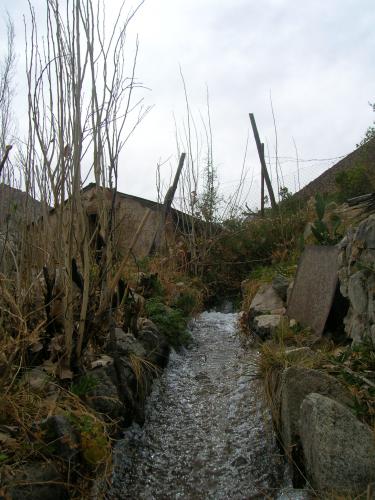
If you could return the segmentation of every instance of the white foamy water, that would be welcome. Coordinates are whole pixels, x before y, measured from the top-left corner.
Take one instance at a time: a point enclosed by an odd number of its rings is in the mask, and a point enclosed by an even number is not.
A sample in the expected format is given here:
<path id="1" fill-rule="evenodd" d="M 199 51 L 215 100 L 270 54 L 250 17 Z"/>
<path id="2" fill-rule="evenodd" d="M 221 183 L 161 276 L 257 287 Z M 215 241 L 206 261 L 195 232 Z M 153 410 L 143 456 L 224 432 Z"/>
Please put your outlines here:
<path id="1" fill-rule="evenodd" d="M 124 438 L 116 447 L 113 485 L 109 499 L 216 499 L 247 499 L 276 498 L 279 489 L 285 485 L 285 463 L 276 445 L 269 412 L 263 398 L 261 382 L 257 377 L 255 362 L 257 353 L 242 350 L 236 331 L 238 315 L 234 314 L 210 313 L 205 312 L 193 323 L 191 329 L 194 341 L 192 348 L 181 354 L 173 353 L 168 366 L 161 378 L 154 383 L 153 390 L 147 404 L 145 425 L 141 428 L 135 424 L 125 432 Z"/>

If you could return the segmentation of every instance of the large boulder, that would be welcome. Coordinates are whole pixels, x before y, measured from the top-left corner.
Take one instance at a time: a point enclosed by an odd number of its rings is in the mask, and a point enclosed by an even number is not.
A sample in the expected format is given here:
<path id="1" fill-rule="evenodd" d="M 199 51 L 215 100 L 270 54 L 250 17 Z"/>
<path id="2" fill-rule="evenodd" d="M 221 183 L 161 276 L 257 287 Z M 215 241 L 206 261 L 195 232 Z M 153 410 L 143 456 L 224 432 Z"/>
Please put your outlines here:
<path id="1" fill-rule="evenodd" d="M 284 446 L 288 451 L 299 441 L 299 431 L 300 409 L 303 400 L 311 393 L 317 393 L 331 397 L 345 404 L 349 405 L 353 402 L 350 393 L 333 377 L 323 372 L 309 368 L 293 366 L 288 368 L 283 372 L 281 386 L 281 433 Z"/>
<path id="2" fill-rule="evenodd" d="M 373 431 L 366 425 L 360 422 L 348 408 L 334 400 L 320 394 L 312 393 L 305 398 L 301 406 L 300 433 L 305 461 L 306 472 L 313 487 L 320 492 L 325 490 L 331 492 L 350 494 L 363 492 L 371 482 L 375 482 L 375 437 Z"/>

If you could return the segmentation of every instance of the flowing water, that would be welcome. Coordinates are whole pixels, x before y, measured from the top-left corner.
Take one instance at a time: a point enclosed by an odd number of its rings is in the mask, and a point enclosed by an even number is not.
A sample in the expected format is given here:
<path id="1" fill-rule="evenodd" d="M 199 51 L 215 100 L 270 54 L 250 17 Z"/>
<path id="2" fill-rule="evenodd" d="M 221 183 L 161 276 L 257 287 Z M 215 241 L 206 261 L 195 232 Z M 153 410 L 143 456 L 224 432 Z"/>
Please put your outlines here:
<path id="1" fill-rule="evenodd" d="M 276 498 L 278 489 L 287 485 L 285 464 L 276 445 L 268 410 L 262 396 L 262 387 L 256 373 L 256 352 L 243 350 L 236 332 L 237 314 L 204 313 L 193 324 L 191 328 L 194 341 L 192 348 L 181 354 L 173 353 L 168 366 L 161 378 L 154 383 L 153 390 L 147 404 L 145 425 L 141 428 L 135 424 L 126 431 L 115 452 L 115 469 L 110 499 L 155 499 L 159 500 L 176 499 L 245 499 Z"/>

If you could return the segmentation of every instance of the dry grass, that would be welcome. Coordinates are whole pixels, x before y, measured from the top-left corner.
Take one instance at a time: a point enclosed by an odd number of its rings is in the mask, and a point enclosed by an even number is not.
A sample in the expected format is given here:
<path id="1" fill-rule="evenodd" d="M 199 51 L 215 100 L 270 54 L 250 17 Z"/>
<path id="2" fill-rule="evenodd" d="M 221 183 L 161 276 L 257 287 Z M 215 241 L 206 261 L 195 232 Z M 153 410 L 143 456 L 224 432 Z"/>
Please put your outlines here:
<path id="1" fill-rule="evenodd" d="M 106 424 L 94 411 L 84 405 L 78 397 L 50 380 L 45 389 L 39 392 L 34 392 L 27 383 L 17 383 L 6 393 L 2 397 L 2 404 L 0 410 L 0 461 L 3 471 L 3 478 L 7 477 L 11 478 L 14 474 L 23 464 L 38 461 L 53 463 L 66 479 L 66 484 L 71 498 L 85 498 L 94 482 L 100 477 L 105 481 L 109 482 L 112 464 L 112 445 L 109 433 L 111 425 Z M 40 424 L 46 419 L 55 415 L 61 415 L 67 418 L 79 436 L 78 449 L 80 460 L 74 463 L 68 462 L 55 453 L 54 443 Z M 70 477 L 75 478 L 70 482 Z"/>
<path id="2" fill-rule="evenodd" d="M 160 369 L 154 364 L 148 360 L 142 357 L 138 356 L 134 354 L 130 354 L 129 357 L 130 365 L 135 376 L 137 384 L 137 394 L 143 399 L 148 393 L 151 386 L 150 380 L 159 376 L 160 374 Z"/>
<path id="3" fill-rule="evenodd" d="M 264 381 L 265 394 L 267 402 L 271 410 L 272 416 L 276 429 L 280 430 L 280 413 L 281 379 L 283 371 L 290 366 L 299 366 L 309 368 L 318 368 L 322 366 L 327 359 L 327 353 L 323 350 L 315 351 L 303 349 L 300 347 L 310 347 L 316 341 L 316 337 L 307 329 L 303 329 L 297 330 L 289 327 L 287 319 L 281 325 L 276 331 L 273 339 L 260 345 L 260 354 L 258 362 L 258 369 L 260 374 Z"/>

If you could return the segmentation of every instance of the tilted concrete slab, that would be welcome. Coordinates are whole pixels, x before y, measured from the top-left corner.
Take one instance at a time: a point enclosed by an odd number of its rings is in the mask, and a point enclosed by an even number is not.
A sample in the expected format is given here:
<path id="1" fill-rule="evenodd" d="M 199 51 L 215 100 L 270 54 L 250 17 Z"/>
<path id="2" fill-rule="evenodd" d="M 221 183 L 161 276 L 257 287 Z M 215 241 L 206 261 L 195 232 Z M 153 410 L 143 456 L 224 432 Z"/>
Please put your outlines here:
<path id="1" fill-rule="evenodd" d="M 333 302 L 338 280 L 338 258 L 339 248 L 332 246 L 307 246 L 300 259 L 294 284 L 287 310 L 288 317 L 297 320 L 302 326 L 309 327 L 319 336 L 323 333 L 326 322 Z"/>

